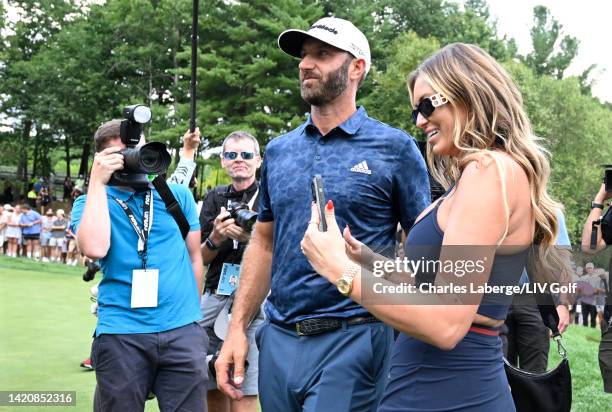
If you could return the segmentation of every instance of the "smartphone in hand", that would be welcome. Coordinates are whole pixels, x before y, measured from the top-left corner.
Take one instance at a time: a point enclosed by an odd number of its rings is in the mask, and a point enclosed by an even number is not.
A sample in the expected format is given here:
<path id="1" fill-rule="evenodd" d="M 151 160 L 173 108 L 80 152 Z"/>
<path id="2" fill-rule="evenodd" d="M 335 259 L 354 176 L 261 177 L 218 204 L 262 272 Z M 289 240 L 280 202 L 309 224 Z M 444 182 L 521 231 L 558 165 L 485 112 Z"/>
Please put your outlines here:
<path id="1" fill-rule="evenodd" d="M 326 204 L 325 199 L 323 185 L 323 179 L 321 175 L 315 175 L 311 182 L 312 199 L 315 203 L 319 214 L 319 231 L 323 232 L 327 231 L 327 225 L 325 217 L 324 209 Z"/>

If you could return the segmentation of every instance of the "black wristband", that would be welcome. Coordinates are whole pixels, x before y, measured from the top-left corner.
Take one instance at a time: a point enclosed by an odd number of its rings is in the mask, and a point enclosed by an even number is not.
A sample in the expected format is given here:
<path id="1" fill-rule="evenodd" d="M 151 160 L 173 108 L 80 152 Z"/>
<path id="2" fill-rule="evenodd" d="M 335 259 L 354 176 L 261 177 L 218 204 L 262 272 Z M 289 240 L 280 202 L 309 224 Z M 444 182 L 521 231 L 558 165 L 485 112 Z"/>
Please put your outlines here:
<path id="1" fill-rule="evenodd" d="M 604 206 L 603 204 L 594 202 L 591 202 L 591 209 L 595 208 L 599 208 L 599 209 L 603 210 Z"/>
<path id="2" fill-rule="evenodd" d="M 205 243 L 208 248 L 212 251 L 215 251 L 219 249 L 219 247 L 213 243 L 210 239 L 211 238 L 206 238 Z"/>

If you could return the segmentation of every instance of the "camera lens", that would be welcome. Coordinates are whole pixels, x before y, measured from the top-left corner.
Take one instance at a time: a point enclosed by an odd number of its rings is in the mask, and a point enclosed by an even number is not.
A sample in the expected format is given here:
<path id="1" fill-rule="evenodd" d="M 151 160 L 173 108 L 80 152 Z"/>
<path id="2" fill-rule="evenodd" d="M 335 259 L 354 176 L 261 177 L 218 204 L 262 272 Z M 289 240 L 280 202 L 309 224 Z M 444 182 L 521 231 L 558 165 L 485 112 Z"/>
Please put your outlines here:
<path id="1" fill-rule="evenodd" d="M 243 209 L 236 213 L 236 224 L 241 227 L 248 232 L 251 232 L 254 225 L 257 219 L 257 212 L 252 211 L 247 209 Z"/>
<path id="2" fill-rule="evenodd" d="M 166 171 L 171 162 L 171 158 L 167 151 L 166 147 L 163 143 L 157 142 L 152 142 L 146 144 L 140 148 L 140 168 L 143 173 L 154 174 L 158 174 Z"/>

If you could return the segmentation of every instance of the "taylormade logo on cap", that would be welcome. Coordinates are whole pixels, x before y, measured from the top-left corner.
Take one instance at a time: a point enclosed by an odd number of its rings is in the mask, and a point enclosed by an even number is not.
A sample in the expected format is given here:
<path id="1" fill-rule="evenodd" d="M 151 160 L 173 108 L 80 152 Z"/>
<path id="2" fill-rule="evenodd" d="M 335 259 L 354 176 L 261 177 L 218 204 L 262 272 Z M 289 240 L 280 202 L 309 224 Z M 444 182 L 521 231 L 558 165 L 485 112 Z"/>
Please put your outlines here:
<path id="1" fill-rule="evenodd" d="M 286 30 L 279 36 L 278 41 L 279 47 L 286 53 L 296 57 L 300 57 L 303 42 L 309 37 L 315 38 L 323 42 L 350 53 L 356 58 L 365 60 L 366 65 L 365 72 L 368 73 L 371 66 L 371 58 L 369 44 L 364 34 L 349 21 L 343 19 L 331 17 L 327 17 L 319 20 L 315 23 L 306 31 L 295 29 Z"/>

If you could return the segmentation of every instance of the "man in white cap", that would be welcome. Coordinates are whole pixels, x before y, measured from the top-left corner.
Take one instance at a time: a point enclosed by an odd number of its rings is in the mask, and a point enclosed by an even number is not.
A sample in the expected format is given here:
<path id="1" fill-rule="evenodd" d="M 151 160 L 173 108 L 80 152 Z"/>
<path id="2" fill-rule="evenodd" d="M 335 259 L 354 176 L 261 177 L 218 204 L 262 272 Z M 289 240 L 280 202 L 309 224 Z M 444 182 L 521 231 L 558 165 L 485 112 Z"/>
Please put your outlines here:
<path id="1" fill-rule="evenodd" d="M 423 159 L 413 138 L 401 131 L 368 117 L 364 107 L 356 107 L 356 95 L 371 66 L 370 48 L 366 37 L 351 22 L 336 18 L 322 18 L 307 30 L 288 30 L 279 35 L 278 44 L 285 53 L 300 58 L 299 69 L 301 96 L 312 108 L 307 121 L 292 131 L 271 141 L 267 146 L 261 174 L 258 221 L 241 266 L 241 276 L 227 338 L 216 363 L 217 381 L 220 389 L 234 399 L 241 399 L 248 349 L 247 328 L 267 295 L 265 310 L 267 321 L 258 329 L 260 400 L 263 411 L 356 411 L 363 412 L 376 410 L 386 381 L 389 352 L 394 333 L 348 297 L 354 274 L 346 273 L 344 287 L 333 286 L 314 271 L 299 248 L 310 216 L 311 193 L 310 183 L 316 173 L 323 176 L 325 197 L 333 201 L 339 226 L 350 225 L 354 237 L 373 247 L 393 248 L 398 221 L 406 231 L 430 201 L 428 177 Z"/>

